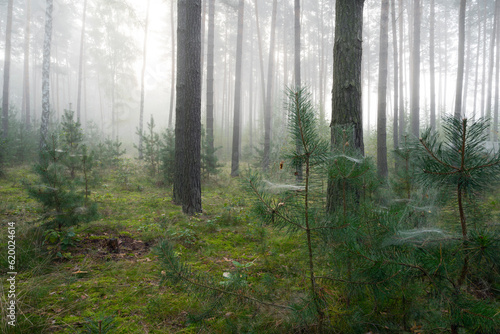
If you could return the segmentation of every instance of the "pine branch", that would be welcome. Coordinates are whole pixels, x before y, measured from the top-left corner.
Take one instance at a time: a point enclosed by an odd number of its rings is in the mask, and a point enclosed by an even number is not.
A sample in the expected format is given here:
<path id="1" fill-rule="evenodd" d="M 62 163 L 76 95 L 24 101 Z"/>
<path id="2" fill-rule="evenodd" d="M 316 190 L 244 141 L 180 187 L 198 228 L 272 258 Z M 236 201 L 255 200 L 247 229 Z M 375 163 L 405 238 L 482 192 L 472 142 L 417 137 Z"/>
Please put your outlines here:
<path id="1" fill-rule="evenodd" d="M 433 152 L 429 149 L 427 145 L 425 144 L 424 139 L 421 138 L 420 141 L 423 146 L 429 155 L 439 163 L 442 165 L 452 169 L 454 169 L 458 171 L 460 170 L 460 168 L 450 165 L 436 157 Z"/>

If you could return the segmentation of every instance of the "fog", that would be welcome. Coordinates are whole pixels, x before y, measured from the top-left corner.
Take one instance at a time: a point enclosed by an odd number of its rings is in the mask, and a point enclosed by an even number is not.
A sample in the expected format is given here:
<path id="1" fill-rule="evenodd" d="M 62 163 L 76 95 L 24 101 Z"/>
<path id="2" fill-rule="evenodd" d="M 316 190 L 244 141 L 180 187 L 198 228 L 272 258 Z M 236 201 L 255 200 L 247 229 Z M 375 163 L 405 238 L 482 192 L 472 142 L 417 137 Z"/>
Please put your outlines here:
<path id="1" fill-rule="evenodd" d="M 135 134 L 139 124 L 141 86 L 147 1 L 104 0 L 87 0 L 86 23 L 84 34 L 81 115 L 81 122 L 85 128 L 91 121 L 107 136 L 116 136 L 128 144 L 139 141 Z M 259 142 L 250 138 L 261 138 L 263 129 L 263 100 L 262 77 L 267 78 L 272 1 L 256 1 L 245 1 L 243 43 L 242 100 L 242 146 L 260 146 Z M 172 57 L 176 56 L 171 45 L 176 31 L 176 5 L 168 1 L 150 0 L 145 76 L 144 127 L 153 115 L 158 131 L 169 126 L 172 98 L 175 102 L 175 92 L 172 88 Z M 302 82 L 311 92 L 320 118 L 327 123 L 331 117 L 331 100 L 334 30 L 334 0 L 302 1 L 301 20 L 301 50 Z M 65 109 L 76 110 L 78 91 L 80 48 L 83 18 L 83 1 L 54 0 L 50 82 L 51 121 L 59 120 Z M 26 19 L 30 21 L 29 48 L 29 96 L 32 121 L 39 123 L 41 113 L 42 57 L 46 2 L 39 0 L 31 0 L 29 17 L 26 1 L 15 1 L 13 13 L 9 112 L 24 120 L 23 84 L 25 51 Z M 216 145 L 224 148 L 218 153 L 226 157 L 230 149 L 234 94 L 237 23 L 237 0 L 215 1 L 214 104 L 214 134 Z M 492 57 L 491 45 L 494 5 L 492 1 L 467 1 L 463 104 L 466 116 L 489 114 L 486 97 L 496 86 L 487 86 Z M 458 1 L 436 0 L 435 43 L 435 87 L 437 115 L 453 112 L 454 94 L 457 69 L 458 23 Z M 380 10 L 380 1 L 366 0 L 364 11 L 363 44 L 363 124 L 366 134 L 376 129 Z M 276 25 L 273 108 L 274 118 L 284 113 L 282 106 L 285 87 L 293 85 L 294 37 L 293 0 L 282 0 L 278 2 Z M 412 1 L 396 1 L 397 39 L 402 37 L 403 97 L 407 113 L 410 93 L 411 65 L 415 50 L 411 50 L 413 9 Z M 420 60 L 420 120 L 423 127 L 429 124 L 430 92 L 430 6 L 426 1 L 421 6 L 422 14 Z M 208 0 L 202 3 L 202 123 L 205 123 L 208 13 Z M 388 125 L 393 115 L 393 58 L 392 22 L 389 22 Z M 0 40 L 4 51 L 7 17 L 7 1 L 3 0 L 0 9 Z M 260 40 L 257 31 L 257 15 L 259 20 Z"/>

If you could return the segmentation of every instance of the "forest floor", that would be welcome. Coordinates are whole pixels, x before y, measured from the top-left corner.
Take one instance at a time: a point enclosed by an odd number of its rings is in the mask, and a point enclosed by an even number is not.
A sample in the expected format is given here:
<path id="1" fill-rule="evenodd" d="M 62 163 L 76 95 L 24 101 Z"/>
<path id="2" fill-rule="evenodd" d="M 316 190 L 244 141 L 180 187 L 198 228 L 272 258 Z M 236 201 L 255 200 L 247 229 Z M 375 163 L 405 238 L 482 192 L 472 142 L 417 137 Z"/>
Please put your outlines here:
<path id="1" fill-rule="evenodd" d="M 28 196 L 22 182 L 36 179 L 30 167 L 7 169 L 6 177 L 0 180 L 0 227 L 3 231 L 0 235 L 0 271 L 4 274 L 8 273 L 7 252 L 7 224 L 14 221 L 16 229 L 16 295 L 17 300 L 16 327 L 6 325 L 8 285 L 6 281 L 0 286 L 2 321 L 1 333 L 94 333 L 90 328 L 104 328 L 109 322 L 116 326 L 112 333 L 175 333 L 226 332 L 231 317 L 253 317 L 243 308 L 238 315 L 228 311 L 224 316 L 208 318 L 201 324 L 190 321 L 189 314 L 203 311 L 204 301 L 187 290 L 169 283 L 161 284 L 162 270 L 154 250 L 155 245 L 164 238 L 174 242 L 176 254 L 195 271 L 207 273 L 223 282 L 225 274 L 240 264 L 248 274 L 250 285 L 252 277 L 268 275 L 271 280 L 281 279 L 273 287 L 279 286 L 279 300 L 295 298 L 305 278 L 296 272 L 302 263 L 298 240 L 279 232 L 267 230 L 264 245 L 259 221 L 250 212 L 251 201 L 240 186 L 242 180 L 221 176 L 214 177 L 202 187 L 204 214 L 191 217 L 183 214 L 180 207 L 173 204 L 169 188 L 158 186 L 149 176 L 140 174 L 144 169 L 131 162 L 127 171 L 107 171 L 98 186 L 92 190 L 92 199 L 98 203 L 100 216 L 99 220 L 76 227 L 73 234 L 41 229 L 43 211 L 40 204 Z M 279 325 L 280 311 L 270 311 L 269 318 L 257 320 L 272 332 L 272 328 Z"/>

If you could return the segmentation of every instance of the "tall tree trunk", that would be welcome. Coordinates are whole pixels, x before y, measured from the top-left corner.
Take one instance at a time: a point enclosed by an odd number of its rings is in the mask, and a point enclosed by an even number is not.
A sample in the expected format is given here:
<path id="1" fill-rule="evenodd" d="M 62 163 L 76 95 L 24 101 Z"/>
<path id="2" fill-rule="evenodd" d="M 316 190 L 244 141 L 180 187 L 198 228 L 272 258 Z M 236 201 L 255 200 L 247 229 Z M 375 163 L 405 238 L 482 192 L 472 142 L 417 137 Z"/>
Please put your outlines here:
<path id="1" fill-rule="evenodd" d="M 471 47 L 472 41 L 471 37 L 472 27 L 472 20 L 469 18 L 467 22 L 467 25 L 465 29 L 465 41 L 467 44 L 465 59 L 464 72 L 464 84 L 463 88 L 462 107 L 462 114 L 465 118 L 467 114 L 467 110 L 469 87 L 470 72 L 471 64 Z"/>
<path id="2" fill-rule="evenodd" d="M 336 0 L 335 43 L 333 52 L 334 56 L 333 62 L 334 66 L 332 96 L 332 119 L 331 124 L 332 128 L 339 125 L 347 125 L 355 127 L 351 143 L 364 155 L 364 148 L 362 127 L 361 86 L 362 31 L 364 0 Z"/>
<path id="3" fill-rule="evenodd" d="M 403 0 L 399 0 L 398 4 L 399 36 L 399 141 L 402 142 L 404 137 L 406 133 L 406 125 L 405 118 L 406 114 L 405 110 L 404 91 L 404 47 L 404 25 L 403 4 Z"/>
<path id="4" fill-rule="evenodd" d="M 459 36 L 458 57 L 457 80 L 456 85 L 454 114 L 455 118 L 460 119 L 462 118 L 462 105 L 463 83 L 464 69 L 465 47 L 465 22 L 466 4 L 466 0 L 460 0 L 459 19 Z"/>
<path id="5" fill-rule="evenodd" d="M 500 85 L 500 26 L 500 21 L 497 20 L 496 33 L 497 42 L 496 45 L 496 63 L 495 86 L 495 100 L 494 105 L 493 118 L 492 137 L 493 141 L 498 141 L 498 117 Z M 496 14 L 494 15 L 500 16 L 500 5 L 496 9 Z"/>
<path id="6" fill-rule="evenodd" d="M 253 125 L 254 103 L 254 77 L 253 73 L 254 67 L 254 42 L 253 35 L 250 34 L 251 43 L 250 50 L 250 71 L 248 76 L 249 82 L 248 81 L 249 89 L 249 105 L 248 109 L 249 111 L 248 115 L 249 131 L 249 156 L 252 157 L 253 155 Z M 250 28 L 250 32 L 254 31 L 253 30 L 253 22 L 251 22 Z"/>
<path id="7" fill-rule="evenodd" d="M 430 127 L 435 130 L 436 128 L 436 99 L 435 76 L 435 0 L 431 0 L 430 7 L 430 36 L 429 45 L 430 79 Z"/>
<path id="8" fill-rule="evenodd" d="M 172 127 L 172 122 L 174 110 L 175 89 L 176 83 L 176 52 L 175 29 L 175 22 L 174 15 L 175 17 L 174 4 L 175 0 L 171 0 L 171 14 L 170 18 L 171 24 L 171 79 L 170 104 L 168 122 L 168 128 L 171 129 Z"/>
<path id="9" fill-rule="evenodd" d="M 3 85 L 2 108 L 2 135 L 5 140 L 8 136 L 9 112 L 9 94 L 10 76 L 11 54 L 11 47 L 12 27 L 13 5 L 13 0 L 8 0 L 7 14 L 6 37 L 4 59 L 4 70 Z"/>
<path id="10" fill-rule="evenodd" d="M 42 113 L 41 117 L 40 140 L 40 152 L 42 152 L 46 149 L 50 111 L 50 58 L 51 50 L 52 28 L 52 22 L 53 0 L 47 0 L 46 3 L 45 28 L 43 51 L 42 78 Z"/>
<path id="11" fill-rule="evenodd" d="M 139 144 L 138 148 L 139 154 L 139 159 L 142 160 L 143 158 L 143 121 L 144 115 L 145 93 L 145 75 L 147 60 L 147 42 L 148 34 L 149 18 L 150 4 L 150 0 L 148 0 L 147 4 L 145 24 L 144 32 L 143 51 L 143 61 L 141 73 L 141 87 L 140 108 L 139 131 Z"/>
<path id="12" fill-rule="evenodd" d="M 481 117 L 485 117 L 485 108 L 486 86 L 486 81 L 487 83 L 486 74 L 486 66 L 487 60 L 486 62 L 487 57 L 486 54 L 487 54 L 486 50 L 487 40 L 486 41 L 487 33 L 487 21 L 488 23 L 487 17 L 488 17 L 487 13 L 487 9 L 486 2 L 484 2 L 483 13 L 483 52 L 482 69 L 482 73 L 481 96 L 481 100 L 480 113 Z"/>
<path id="13" fill-rule="evenodd" d="M 277 8 L 277 0 L 273 0 L 272 20 L 271 24 L 271 28 L 270 45 L 269 52 L 268 75 L 267 84 L 266 101 L 264 119 L 264 145 L 263 160 L 262 165 L 264 170 L 268 170 L 270 161 L 271 137 L 271 131 L 272 127 L 271 123 L 272 119 L 273 84 L 274 74 L 274 59 L 275 37 L 276 24 Z"/>
<path id="14" fill-rule="evenodd" d="M 178 0 L 178 48 L 176 125 L 175 132 L 175 152 L 176 164 L 174 182 L 174 200 L 180 204 L 184 213 L 191 215 L 202 212 L 201 197 L 201 80 L 200 66 L 201 56 L 201 0 Z"/>
<path id="15" fill-rule="evenodd" d="M 187 81 L 186 57 L 188 52 L 186 44 L 187 36 L 187 21 L 186 23 L 187 0 L 177 0 L 177 56 L 176 100 L 175 135 L 175 170 L 173 186 L 173 200 L 177 205 L 182 205 L 184 200 L 183 198 L 184 192 L 183 190 L 186 171 L 185 172 L 186 164 L 184 134 L 186 131 L 185 117 L 184 113 L 186 112 L 185 108 L 187 97 L 186 91 Z"/>
<path id="16" fill-rule="evenodd" d="M 25 116 L 25 123 L 28 129 L 32 128 L 31 127 L 31 114 L 30 91 L 30 77 L 29 73 L 30 51 L 30 31 L 31 9 L 31 0 L 26 0 L 26 20 L 25 25 L 24 48 L 24 64 L 23 87 L 23 112 Z"/>
<path id="17" fill-rule="evenodd" d="M 421 20 L 421 9 L 420 0 L 414 0 L 414 8 L 413 13 L 414 17 L 413 28 L 413 44 L 412 51 L 413 59 L 412 63 L 411 106 L 411 130 L 413 135 L 418 138 L 419 137 L 420 121 L 420 50 L 420 42 Z"/>
<path id="18" fill-rule="evenodd" d="M 205 24 L 207 8 L 207 0 L 201 0 L 201 7 L 202 5 L 201 14 L 201 35 L 200 33 L 201 39 L 200 37 L 201 42 L 201 46 L 200 65 L 200 79 L 202 83 L 202 91 L 203 89 L 204 60 L 204 56 L 205 30 Z"/>
<path id="19" fill-rule="evenodd" d="M 488 73 L 488 85 L 486 94 L 485 115 L 483 116 L 490 118 L 492 117 L 492 93 L 493 87 L 492 89 L 493 75 L 494 65 L 495 47 L 496 39 L 496 31 L 498 23 L 500 0 L 496 0 L 495 5 L 495 9 L 494 20 L 493 25 L 491 30 L 490 49 L 490 53 Z"/>
<path id="20" fill-rule="evenodd" d="M 244 17 L 244 0 L 239 0 L 238 15 L 237 45 L 236 52 L 235 86 L 234 95 L 234 105 L 233 128 L 232 154 L 231 165 L 231 176 L 235 177 L 240 175 L 239 174 L 240 138 L 241 138 L 240 126 L 241 120 L 240 121 L 241 109 L 241 96 L 242 74 L 243 39 Z"/>
<path id="21" fill-rule="evenodd" d="M 256 21 L 256 28 L 258 40 L 259 54 L 260 75 L 261 81 L 261 88 L 262 102 L 263 110 L 265 110 L 266 98 L 264 72 L 263 50 L 261 37 L 259 20 L 258 5 L 258 0 L 254 0 L 254 5 Z"/>
<path id="22" fill-rule="evenodd" d="M 332 148 L 339 144 L 335 141 L 339 127 L 353 127 L 352 137 L 348 137 L 349 145 L 358 150 L 364 156 L 364 149 L 362 125 L 362 92 L 361 79 L 362 45 L 363 15 L 364 0 L 336 0 L 335 41 L 333 53 L 333 77 L 332 100 L 331 141 Z M 327 193 L 327 212 L 334 212 L 340 204 L 338 196 L 339 186 L 335 181 L 329 179 Z"/>
<path id="23" fill-rule="evenodd" d="M 479 62 L 480 48 L 482 40 L 481 27 L 482 23 L 484 26 L 485 22 L 479 22 L 478 30 L 478 34 L 476 42 L 477 42 L 476 56 L 475 67 L 475 77 L 473 100 L 474 98 L 473 105 L 473 109 L 472 118 L 475 119 L 477 111 L 477 97 L 478 93 L 479 75 Z M 477 7 L 478 11 L 477 16 L 478 14 L 478 18 L 480 18 L 480 14 L 479 5 Z"/>
<path id="24" fill-rule="evenodd" d="M 387 157 L 387 140 L 386 127 L 387 99 L 388 59 L 388 26 L 389 0 L 382 0 L 381 3 L 380 30 L 379 71 L 378 94 L 377 140 L 377 165 L 378 175 L 383 178 L 387 178 L 388 174 Z"/>
<path id="25" fill-rule="evenodd" d="M 398 75 L 399 70 L 398 57 L 397 33 L 396 16 L 396 7 L 395 0 L 391 0 L 391 14 L 392 28 L 393 50 L 393 85 L 394 90 L 393 111 L 393 146 L 396 150 L 399 146 L 399 131 L 398 126 L 399 118 L 399 110 L 398 106 L 399 94 L 399 79 Z"/>
<path id="26" fill-rule="evenodd" d="M 87 0 L 84 0 L 82 19 L 81 37 L 80 44 L 79 67 L 78 77 L 77 108 L 77 120 L 80 121 L 81 117 L 81 100 L 82 92 L 83 70 L 84 54 L 85 36 L 86 18 Z"/>
<path id="27" fill-rule="evenodd" d="M 301 24 L 300 20 L 301 16 L 300 0 L 295 0 L 294 3 L 294 67 L 295 89 L 298 92 L 301 88 Z M 302 164 L 298 164 L 296 167 L 296 179 L 299 183 L 303 178 Z M 300 140 L 296 140 L 296 151 L 300 155 L 302 146 Z M 321 77 L 320 75 L 320 80 L 322 80 Z M 320 118 L 321 121 L 321 115 Z"/>
<path id="28" fill-rule="evenodd" d="M 208 9 L 208 30 L 207 53 L 207 58 L 206 97 L 206 139 L 210 152 L 214 152 L 214 50 L 215 32 L 214 34 L 215 26 L 215 0 L 209 0 Z"/>

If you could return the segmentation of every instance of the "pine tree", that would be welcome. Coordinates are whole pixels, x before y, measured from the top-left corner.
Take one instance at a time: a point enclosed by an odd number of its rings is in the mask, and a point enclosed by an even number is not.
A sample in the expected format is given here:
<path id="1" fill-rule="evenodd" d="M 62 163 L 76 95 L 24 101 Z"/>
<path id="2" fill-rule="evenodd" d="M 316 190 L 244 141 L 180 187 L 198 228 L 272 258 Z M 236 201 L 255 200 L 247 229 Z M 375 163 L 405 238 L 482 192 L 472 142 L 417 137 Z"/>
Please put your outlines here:
<path id="1" fill-rule="evenodd" d="M 81 154 L 81 146 L 84 139 L 84 135 L 79 121 L 74 119 L 74 111 L 69 110 L 65 110 L 63 115 L 61 124 L 62 128 L 61 138 L 62 140 L 62 149 L 66 151 L 66 155 L 64 157 L 64 164 L 69 168 L 71 177 L 73 180 L 75 177 L 76 170 L 80 164 Z"/>
<path id="2" fill-rule="evenodd" d="M 66 163 L 69 152 L 60 148 L 58 139 L 56 135 L 52 135 L 46 149 L 41 154 L 41 162 L 35 166 L 35 171 L 39 178 L 37 185 L 27 184 L 27 190 L 30 196 L 36 199 L 43 205 L 45 212 L 45 220 L 47 228 L 55 228 L 60 231 L 65 227 L 69 227 L 94 220 L 98 217 L 97 209 L 97 205 L 88 199 L 89 189 L 88 175 L 91 166 L 87 153 L 80 157 L 80 166 L 83 165 L 84 177 L 84 187 L 83 192 L 80 187 L 83 184 L 71 176 L 71 170 Z"/>
<path id="3" fill-rule="evenodd" d="M 140 146 L 133 145 L 139 150 L 139 159 L 144 159 L 148 166 L 149 171 L 151 176 L 155 176 L 159 173 L 161 154 L 161 144 L 160 135 L 153 130 L 156 126 L 153 116 L 151 115 L 150 122 L 147 123 L 147 130 L 144 134 L 141 129 L 137 129 L 137 134 L 140 138 Z"/>

